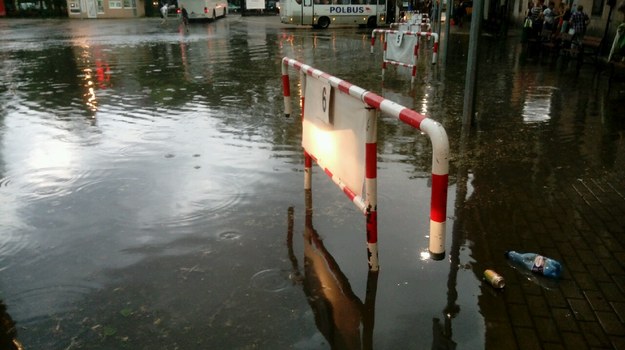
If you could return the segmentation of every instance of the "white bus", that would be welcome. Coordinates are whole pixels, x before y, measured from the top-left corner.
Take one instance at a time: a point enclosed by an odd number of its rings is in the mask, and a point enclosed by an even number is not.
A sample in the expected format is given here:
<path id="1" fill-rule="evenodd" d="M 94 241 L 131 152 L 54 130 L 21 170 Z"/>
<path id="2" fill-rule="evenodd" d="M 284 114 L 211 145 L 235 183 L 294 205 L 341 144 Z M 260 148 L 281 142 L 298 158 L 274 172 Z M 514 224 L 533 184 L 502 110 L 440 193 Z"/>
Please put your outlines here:
<path id="1" fill-rule="evenodd" d="M 195 20 L 204 20 L 208 19 L 215 20 L 218 18 L 225 17 L 227 13 L 228 4 L 226 0 L 178 0 L 179 4 L 185 7 L 188 13 L 189 19 L 190 21 Z M 178 15 L 180 15 L 180 7 L 177 10 Z"/>
<path id="2" fill-rule="evenodd" d="M 281 22 L 286 24 L 309 25 L 319 28 L 327 28 L 330 24 L 345 25 L 349 24 L 366 25 L 369 27 L 375 27 L 386 23 L 386 0 L 280 0 L 280 10 Z"/>

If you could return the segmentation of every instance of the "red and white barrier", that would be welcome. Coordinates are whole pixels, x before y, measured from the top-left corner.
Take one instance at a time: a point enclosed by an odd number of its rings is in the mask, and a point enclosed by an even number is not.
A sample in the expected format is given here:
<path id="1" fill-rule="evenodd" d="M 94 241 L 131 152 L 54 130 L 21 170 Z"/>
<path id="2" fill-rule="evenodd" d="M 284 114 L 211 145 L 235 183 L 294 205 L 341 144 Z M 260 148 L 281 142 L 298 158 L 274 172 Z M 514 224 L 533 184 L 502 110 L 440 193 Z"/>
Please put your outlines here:
<path id="1" fill-rule="evenodd" d="M 441 124 L 414 111 L 359 87 L 288 57 L 283 57 L 282 62 L 282 81 L 286 116 L 291 114 L 290 86 L 288 71 L 290 66 L 300 73 L 302 122 L 305 123 L 305 107 L 307 92 L 307 79 L 315 79 L 315 86 L 328 86 L 333 90 L 328 93 L 341 94 L 341 98 L 350 98 L 351 103 L 359 103 L 366 111 L 365 172 L 365 197 L 359 194 L 359 191 L 349 187 L 343 179 L 335 174 L 305 148 L 305 189 L 311 189 L 311 174 L 312 160 L 315 160 L 324 171 L 366 216 L 368 258 L 370 270 L 379 269 L 377 249 L 377 111 L 396 117 L 401 121 L 427 134 L 432 142 L 433 153 L 432 158 L 432 182 L 430 216 L 430 234 L 429 251 L 434 259 L 442 259 L 445 254 L 445 234 L 449 155 L 449 145 L 447 135 Z M 308 101 L 316 104 L 321 101 Z M 310 92 L 310 96 L 318 97 Z"/>
<path id="2" fill-rule="evenodd" d="M 406 31 L 431 31 L 431 24 L 428 15 L 423 13 L 415 12 L 406 12 L 399 22 L 389 24 L 389 28 L 391 29 L 395 28 L 399 30 Z"/>
<path id="3" fill-rule="evenodd" d="M 433 38 L 434 42 L 432 50 L 432 64 L 437 64 L 437 58 L 439 42 L 439 37 L 437 33 L 429 32 L 417 32 L 405 31 L 386 29 L 373 29 L 371 36 L 371 45 L 370 52 L 373 53 L 374 51 L 375 40 L 376 34 L 380 33 L 384 35 L 382 36 L 384 45 L 383 49 L 386 53 L 388 40 L 388 34 L 392 34 L 403 33 L 403 35 L 409 35 L 415 36 L 418 38 Z"/>

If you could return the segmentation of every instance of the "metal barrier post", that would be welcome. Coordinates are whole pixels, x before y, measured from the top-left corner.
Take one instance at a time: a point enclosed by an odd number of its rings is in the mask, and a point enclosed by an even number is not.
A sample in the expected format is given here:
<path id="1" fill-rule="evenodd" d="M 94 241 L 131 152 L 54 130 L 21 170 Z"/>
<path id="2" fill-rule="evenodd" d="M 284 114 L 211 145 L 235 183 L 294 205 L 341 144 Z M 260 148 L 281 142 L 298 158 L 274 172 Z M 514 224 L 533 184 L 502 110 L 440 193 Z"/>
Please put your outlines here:
<path id="1" fill-rule="evenodd" d="M 368 108 L 367 119 L 367 132 L 365 150 L 365 186 L 367 210 L 366 212 L 367 242 L 367 246 L 369 266 L 370 270 L 374 271 L 378 271 L 379 267 L 378 259 L 377 232 L 377 120 L 376 109 L 372 108 Z"/>

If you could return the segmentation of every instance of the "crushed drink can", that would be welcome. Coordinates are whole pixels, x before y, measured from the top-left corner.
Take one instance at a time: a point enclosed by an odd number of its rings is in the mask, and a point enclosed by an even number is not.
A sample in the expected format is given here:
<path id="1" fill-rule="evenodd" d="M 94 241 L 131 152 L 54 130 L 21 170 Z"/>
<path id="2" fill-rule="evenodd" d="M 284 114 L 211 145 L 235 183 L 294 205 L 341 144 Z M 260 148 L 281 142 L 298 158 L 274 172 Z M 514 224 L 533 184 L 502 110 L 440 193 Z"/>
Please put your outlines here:
<path id="1" fill-rule="evenodd" d="M 484 279 L 490 283 L 494 288 L 501 289 L 505 287 L 505 281 L 503 277 L 494 271 L 489 269 L 488 269 L 484 271 Z"/>

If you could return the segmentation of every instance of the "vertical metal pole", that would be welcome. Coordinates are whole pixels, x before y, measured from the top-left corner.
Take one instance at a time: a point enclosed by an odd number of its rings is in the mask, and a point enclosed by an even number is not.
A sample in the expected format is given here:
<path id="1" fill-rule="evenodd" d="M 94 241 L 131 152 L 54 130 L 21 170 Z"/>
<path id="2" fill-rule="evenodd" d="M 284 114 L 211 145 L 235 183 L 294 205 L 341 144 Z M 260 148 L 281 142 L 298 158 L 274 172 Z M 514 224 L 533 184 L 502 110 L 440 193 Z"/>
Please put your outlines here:
<path id="1" fill-rule="evenodd" d="M 465 89 L 462 125 L 471 125 L 471 120 L 475 110 L 475 93 L 478 64 L 477 60 L 478 48 L 482 18 L 483 0 L 475 0 L 474 3 L 471 21 L 470 36 L 465 85 Z"/>
<path id="2" fill-rule="evenodd" d="M 446 59 L 448 54 L 450 37 L 451 37 L 451 21 L 453 14 L 453 0 L 447 0 L 446 11 L 446 16 L 445 14 L 446 19 L 445 28 L 445 38 L 443 54 L 443 63 L 446 63 Z"/>
<path id="3" fill-rule="evenodd" d="M 377 148 L 377 110 L 373 108 L 368 108 L 367 115 L 367 128 L 365 152 L 365 186 L 367 207 L 366 218 L 367 242 L 367 252 L 370 271 L 379 271 L 377 239 Z"/>
<path id="4" fill-rule="evenodd" d="M 291 98 L 290 89 L 290 85 L 288 71 L 288 65 L 286 57 L 282 61 L 282 65 L 281 69 L 282 73 L 283 97 L 284 101 L 284 108 L 285 108 L 284 112 L 286 117 L 289 117 L 292 112 Z"/>
<path id="5" fill-rule="evenodd" d="M 385 32 L 383 36 L 383 54 L 382 73 L 382 78 L 384 78 L 384 75 L 386 67 L 387 48 L 387 32 Z"/>
<path id="6" fill-rule="evenodd" d="M 416 75 L 418 59 L 419 43 L 421 38 L 420 34 L 416 34 L 417 41 L 415 47 L 414 45 L 412 61 L 411 80 L 411 84 L 414 84 L 415 79 Z"/>
<path id="7" fill-rule="evenodd" d="M 375 38 L 375 34 L 377 31 L 377 29 L 374 29 L 371 34 L 371 42 L 370 53 L 373 54 L 374 50 Z"/>
<path id="8" fill-rule="evenodd" d="M 433 53 L 432 64 L 436 64 L 437 63 L 439 42 L 440 35 L 435 33 L 433 33 L 430 35 L 434 37 L 434 42 L 432 51 Z"/>
<path id="9" fill-rule="evenodd" d="M 610 7 L 606 23 L 605 31 L 600 44 L 599 53 L 600 54 L 606 51 L 605 49 L 609 43 L 608 38 L 608 33 L 610 25 L 612 14 L 613 9 L 614 5 L 609 5 Z"/>
<path id="10" fill-rule="evenodd" d="M 442 0 L 433 0 L 433 2 L 435 7 L 435 11 L 436 31 L 437 34 L 440 38 L 442 24 L 441 20 L 442 14 Z"/>
<path id="11" fill-rule="evenodd" d="M 429 135 L 433 146 L 432 173 L 432 191 L 430 211 L 430 230 L 429 249 L 430 255 L 433 260 L 441 260 L 445 257 L 446 223 L 446 214 L 448 179 L 448 173 L 449 167 L 448 163 L 449 153 L 449 148 L 448 139 L 445 131 L 441 124 L 430 119 L 425 118 L 421 123 L 420 129 Z"/>
<path id="12" fill-rule="evenodd" d="M 304 173 L 305 177 L 304 182 L 304 190 L 311 190 L 312 164 L 312 159 L 308 152 L 304 151 Z M 306 74 L 302 71 L 300 71 L 301 94 L 300 98 L 301 102 L 301 119 L 303 124 L 304 118 L 305 103 L 306 85 Z"/>

